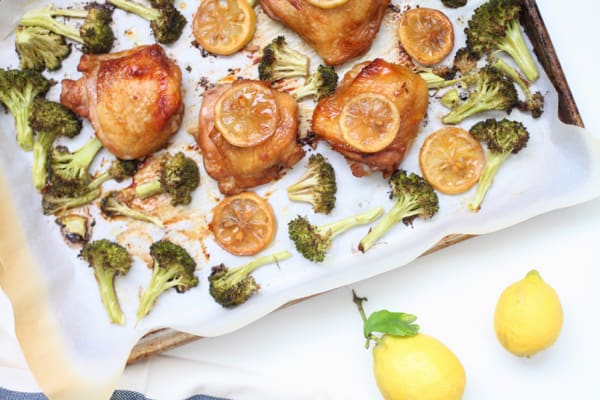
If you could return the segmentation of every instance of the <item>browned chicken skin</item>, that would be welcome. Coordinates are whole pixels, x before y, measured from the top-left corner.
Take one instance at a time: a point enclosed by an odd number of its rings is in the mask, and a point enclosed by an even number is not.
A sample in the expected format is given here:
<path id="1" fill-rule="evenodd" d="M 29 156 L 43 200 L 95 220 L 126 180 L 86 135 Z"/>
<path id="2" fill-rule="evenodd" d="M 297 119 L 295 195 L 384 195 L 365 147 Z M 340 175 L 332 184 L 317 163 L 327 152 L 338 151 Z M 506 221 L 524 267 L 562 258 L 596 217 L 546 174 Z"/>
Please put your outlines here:
<path id="1" fill-rule="evenodd" d="M 368 51 L 379 29 L 385 11 L 391 0 L 351 0 L 340 6 L 329 9 L 323 9 L 312 5 L 305 0 L 260 0 L 262 7 L 270 17 L 283 23 L 300 35 L 324 60 L 327 65 L 339 65 Z"/>
<path id="2" fill-rule="evenodd" d="M 149 155 L 164 146 L 168 140 L 180 128 L 184 107 L 181 90 L 181 70 L 165 53 L 160 45 L 150 45 L 137 47 L 126 51 L 101 55 L 83 55 L 77 68 L 84 76 L 76 81 L 67 79 L 62 82 L 61 102 L 67 107 L 90 120 L 98 139 L 111 153 L 122 159 L 135 159 Z"/>
<path id="3" fill-rule="evenodd" d="M 313 114 L 312 129 L 316 136 L 329 142 L 333 149 L 341 153 L 351 163 L 352 171 L 355 176 L 362 176 L 367 175 L 374 171 L 382 171 L 385 177 L 396 170 L 410 148 L 418 132 L 428 105 L 428 92 L 426 83 L 417 75 L 410 70 L 402 66 L 389 63 L 380 59 L 376 59 L 372 62 L 359 64 L 347 73 L 336 91 L 331 97 L 325 98 L 319 102 Z M 393 101 L 399 110 L 400 118 L 400 127 L 397 135 L 391 144 L 382 150 L 371 154 L 362 153 L 348 144 L 343 139 L 339 122 L 342 109 L 349 100 L 363 93 L 373 93 L 383 95 Z"/>
<path id="4" fill-rule="evenodd" d="M 293 97 L 287 94 L 273 90 L 279 113 L 279 122 L 274 133 L 264 141 L 254 146 L 248 147 L 237 147 L 232 145 L 220 134 L 215 125 L 215 107 L 220 97 L 233 85 L 239 85 L 246 81 L 237 81 L 232 84 L 225 84 L 217 86 L 205 92 L 202 106 L 199 115 L 199 127 L 196 139 L 202 151 L 204 165 L 208 174 L 218 182 L 221 193 L 228 195 L 238 193 L 279 178 L 284 170 L 296 164 L 304 155 L 304 151 L 297 141 L 298 120 L 297 111 L 297 104 Z M 265 87 L 270 87 L 263 82 L 259 83 Z"/>

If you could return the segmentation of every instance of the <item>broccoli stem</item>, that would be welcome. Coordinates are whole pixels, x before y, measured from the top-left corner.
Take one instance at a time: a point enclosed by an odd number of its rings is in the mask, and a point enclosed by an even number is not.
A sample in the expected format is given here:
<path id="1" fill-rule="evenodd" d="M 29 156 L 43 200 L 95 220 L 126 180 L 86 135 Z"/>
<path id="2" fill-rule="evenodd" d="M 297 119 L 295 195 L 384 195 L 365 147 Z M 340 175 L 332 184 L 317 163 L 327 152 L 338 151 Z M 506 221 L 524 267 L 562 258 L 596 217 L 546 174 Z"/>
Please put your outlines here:
<path id="1" fill-rule="evenodd" d="M 269 264 L 273 263 L 277 263 L 293 256 L 289 251 L 283 251 L 270 255 L 262 256 L 254 259 L 250 262 L 244 265 L 239 267 L 231 268 L 228 273 L 226 278 L 231 285 L 233 286 L 238 283 L 244 279 L 254 271 L 260 267 Z"/>
<path id="2" fill-rule="evenodd" d="M 530 97 L 531 93 L 529 86 L 529 83 L 524 80 L 524 79 L 518 71 L 503 60 L 499 58 L 496 58 L 492 65 L 494 67 L 508 76 L 523 90 L 527 97 Z"/>
<path id="3" fill-rule="evenodd" d="M 291 200 L 297 201 L 312 202 L 313 200 L 315 187 L 319 185 L 319 174 L 317 169 L 313 168 L 309 168 L 306 173 L 302 176 L 298 182 L 292 185 L 287 189 L 288 195 Z"/>
<path id="4" fill-rule="evenodd" d="M 94 274 L 98 283 L 101 299 L 108 313 L 111 323 L 116 323 L 122 325 L 125 323 L 125 318 L 120 306 L 115 290 L 114 281 L 116 275 L 114 270 L 113 270 L 100 266 L 98 267 L 94 267 Z"/>
<path id="5" fill-rule="evenodd" d="M 498 96 L 497 90 L 491 90 L 489 91 L 480 91 L 455 108 L 448 114 L 442 118 L 442 122 L 446 124 L 456 124 L 471 116 L 482 112 L 499 108 L 502 104 L 502 96 Z"/>
<path id="6" fill-rule="evenodd" d="M 151 281 L 142 295 L 138 309 L 136 314 L 138 322 L 148 314 L 152 309 L 161 293 L 169 289 L 183 284 L 185 279 L 182 277 L 175 279 L 179 273 L 180 269 L 173 265 L 166 268 L 160 268 L 155 260 Z"/>
<path id="7" fill-rule="evenodd" d="M 137 15 L 142 18 L 150 21 L 158 19 L 160 16 L 160 11 L 150 8 L 130 0 L 108 0 L 108 2 L 125 11 L 130 12 Z"/>
<path id="8" fill-rule="evenodd" d="M 317 84 L 313 82 L 311 82 L 307 85 L 305 85 L 298 88 L 292 91 L 291 94 L 298 100 L 306 97 L 313 96 L 317 94 L 319 88 Z"/>
<path id="9" fill-rule="evenodd" d="M 98 198 L 101 194 L 101 189 L 95 189 L 84 194 L 78 197 L 58 197 L 48 196 L 43 197 L 43 211 L 45 215 L 55 214 L 66 210 L 86 205 Z"/>
<path id="10" fill-rule="evenodd" d="M 20 22 L 20 25 L 25 26 L 38 26 L 83 44 L 83 40 L 78 30 L 74 28 L 58 22 L 52 18 L 52 15 L 64 15 L 60 12 L 66 12 L 66 10 L 55 10 L 50 7 L 48 7 L 29 11 L 25 13 Z"/>
<path id="11" fill-rule="evenodd" d="M 420 213 L 421 211 L 418 207 L 418 203 L 409 197 L 407 196 L 400 196 L 397 200 L 393 207 L 385 215 L 369 232 L 359 243 L 359 248 L 363 253 L 366 252 L 382 237 L 394 226 L 400 222 L 405 218 Z"/>
<path id="12" fill-rule="evenodd" d="M 479 211 L 482 203 L 487 193 L 493 182 L 495 176 L 500 167 L 509 156 L 512 153 L 505 153 L 489 152 L 487 160 L 479 180 L 475 195 L 472 201 L 469 205 L 469 209 L 472 211 Z"/>
<path id="13" fill-rule="evenodd" d="M 56 135 L 52 133 L 44 132 L 39 132 L 33 146 L 33 162 L 32 169 L 34 186 L 37 190 L 41 190 L 46 184 L 46 169 L 49 150 L 54 142 Z"/>
<path id="14" fill-rule="evenodd" d="M 384 213 L 384 209 L 382 207 L 378 207 L 369 211 L 334 222 L 319 226 L 318 229 L 319 234 L 325 236 L 329 236 L 331 240 L 340 234 L 356 226 L 370 224 Z"/>
<path id="15" fill-rule="evenodd" d="M 139 198 L 144 199 L 164 192 L 159 178 L 154 180 L 137 185 L 135 190 L 136 194 Z"/>
<path id="16" fill-rule="evenodd" d="M 151 223 L 157 226 L 162 229 L 164 229 L 164 225 L 162 221 L 157 217 L 143 213 L 119 203 L 120 204 L 114 204 L 112 207 L 115 212 L 121 215 L 126 216 L 139 221 Z"/>
<path id="17" fill-rule="evenodd" d="M 85 144 L 78 150 L 76 151 L 77 157 L 77 164 L 85 167 L 90 165 L 96 156 L 98 152 L 102 149 L 103 145 L 96 137 L 94 137 Z"/>
<path id="18" fill-rule="evenodd" d="M 15 128 L 17 135 L 17 142 L 22 149 L 26 151 L 32 151 L 34 144 L 34 136 L 32 128 L 29 125 L 29 117 L 31 110 L 31 103 L 27 104 L 27 100 L 23 99 L 13 106 L 7 103 L 7 106 L 13 115 L 15 124 Z M 32 95 L 30 99 L 34 99 Z M 20 107 L 21 103 L 24 107 Z"/>
<path id="19" fill-rule="evenodd" d="M 517 20 L 511 22 L 506 31 L 505 39 L 499 43 L 498 48 L 508 53 L 515 61 L 528 80 L 532 82 L 536 81 L 539 76 L 539 72 L 534 60 L 525 43 L 520 27 L 519 21 Z"/>

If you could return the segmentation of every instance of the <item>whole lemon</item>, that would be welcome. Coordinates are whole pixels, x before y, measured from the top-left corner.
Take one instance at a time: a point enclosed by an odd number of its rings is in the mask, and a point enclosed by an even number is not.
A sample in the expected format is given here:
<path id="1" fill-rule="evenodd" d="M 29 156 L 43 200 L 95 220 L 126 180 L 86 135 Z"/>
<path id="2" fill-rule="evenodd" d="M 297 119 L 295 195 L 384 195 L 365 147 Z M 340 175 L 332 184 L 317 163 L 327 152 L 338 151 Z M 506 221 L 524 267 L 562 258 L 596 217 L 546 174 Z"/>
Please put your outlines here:
<path id="1" fill-rule="evenodd" d="M 563 321 L 563 312 L 559 298 L 555 290 L 544 281 L 536 270 L 531 270 L 523 279 L 509 286 L 501 295 L 496 306 L 494 321 L 495 331 L 498 339 L 505 349 L 517 356 L 531 356 L 538 352 L 547 348 L 555 342 L 560 333 Z"/>
<path id="2" fill-rule="evenodd" d="M 420 333 L 414 336 L 405 337 L 385 335 L 378 341 L 373 351 L 374 365 L 374 374 L 378 388 L 386 400 L 455 400 L 461 399 L 465 389 L 466 379 L 464 368 L 456 356 L 442 343 L 433 337 Z"/>

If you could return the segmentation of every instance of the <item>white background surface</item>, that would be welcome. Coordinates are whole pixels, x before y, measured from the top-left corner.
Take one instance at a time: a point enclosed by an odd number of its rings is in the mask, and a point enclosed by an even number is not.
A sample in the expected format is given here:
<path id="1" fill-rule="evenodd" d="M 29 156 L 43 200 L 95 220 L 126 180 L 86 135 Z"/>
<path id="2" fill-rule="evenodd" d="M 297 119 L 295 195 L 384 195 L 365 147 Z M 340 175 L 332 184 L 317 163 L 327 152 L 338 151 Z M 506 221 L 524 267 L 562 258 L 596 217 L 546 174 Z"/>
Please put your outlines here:
<path id="1" fill-rule="evenodd" d="M 417 314 L 422 331 L 438 338 L 454 351 L 464 365 L 467 375 L 465 400 L 524 399 L 600 399 L 600 387 L 597 383 L 597 361 L 600 357 L 600 321 L 598 317 L 600 274 L 598 251 L 600 236 L 600 199 L 582 205 L 549 213 L 500 232 L 472 239 L 418 260 L 394 271 L 357 284 L 339 289 L 277 312 L 245 328 L 224 337 L 201 340 L 128 368 L 121 382 L 121 388 L 141 391 L 156 399 L 177 399 L 200 393 L 243 399 L 380 399 L 371 371 L 371 352 L 364 349 L 360 318 L 351 299 L 351 289 L 368 298 L 367 313 L 383 308 Z M 562 335 L 552 348 L 530 359 L 515 358 L 503 350 L 494 337 L 492 320 L 495 303 L 502 289 L 535 267 L 560 295 L 565 313 Z M 569 2 L 542 0 L 538 4 L 587 128 L 600 132 L 600 115 L 597 105 L 600 84 L 595 77 L 599 63 L 598 47 L 600 4 L 591 0 L 577 0 Z M 10 309 L 4 295 L 0 293 L 0 386 L 15 390 L 38 391 L 18 350 L 12 329 Z"/>

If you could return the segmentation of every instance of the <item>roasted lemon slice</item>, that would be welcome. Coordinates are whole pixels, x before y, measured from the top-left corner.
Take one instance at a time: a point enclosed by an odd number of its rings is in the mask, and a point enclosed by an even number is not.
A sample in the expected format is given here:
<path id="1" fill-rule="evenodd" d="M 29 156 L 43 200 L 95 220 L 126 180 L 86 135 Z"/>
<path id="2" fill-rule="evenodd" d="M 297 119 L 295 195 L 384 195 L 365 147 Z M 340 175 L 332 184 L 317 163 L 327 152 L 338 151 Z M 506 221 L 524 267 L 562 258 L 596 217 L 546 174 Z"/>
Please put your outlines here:
<path id="1" fill-rule="evenodd" d="M 400 115 L 397 107 L 390 99 L 383 95 L 372 93 L 364 93 L 348 101 L 343 108 L 340 117 L 340 126 L 343 138 L 345 142 L 359 151 L 367 153 L 374 153 L 383 149 L 392 143 L 398 133 L 400 126 Z"/>
<path id="2" fill-rule="evenodd" d="M 467 131 L 457 127 L 444 127 L 430 135 L 425 141 L 420 150 L 419 157 L 419 164 L 424 177 L 436 190 L 446 194 L 457 194 L 469 190 L 479 179 L 485 163 L 485 156 L 480 142 Z"/>
<path id="3" fill-rule="evenodd" d="M 238 147 L 251 147 L 259 144 L 270 137 L 276 130 L 279 120 L 278 108 L 273 91 L 259 82 L 245 82 L 239 84 L 235 84 L 220 97 L 215 106 L 215 124 L 218 130 L 228 143 Z"/>
<path id="4" fill-rule="evenodd" d="M 334 8 L 342 5 L 348 2 L 350 0 L 307 0 L 308 3 L 312 5 L 320 8 L 327 9 Z"/>
<path id="5" fill-rule="evenodd" d="M 414 8 L 405 12 L 399 22 L 398 33 L 400 42 L 408 54 L 415 60 L 421 64 L 427 66 L 436 64 L 443 60 L 452 50 L 454 45 L 454 31 L 452 23 L 445 14 L 438 10 L 426 8 Z"/>
<path id="6" fill-rule="evenodd" d="M 193 33 L 197 41 L 203 49 L 211 53 L 219 55 L 230 55 L 242 49 L 251 39 L 254 33 L 256 26 L 256 16 L 253 9 L 246 0 L 203 0 L 200 5 L 194 17 L 193 24 Z"/>
<path id="7" fill-rule="evenodd" d="M 213 210 L 213 218 L 210 226 L 216 241 L 222 248 L 234 255 L 243 256 L 255 255 L 269 245 L 274 237 L 276 225 L 274 212 L 268 202 L 254 192 L 245 192 L 240 194 L 228 197 L 222 200 Z"/>

